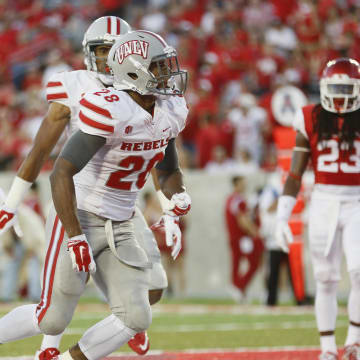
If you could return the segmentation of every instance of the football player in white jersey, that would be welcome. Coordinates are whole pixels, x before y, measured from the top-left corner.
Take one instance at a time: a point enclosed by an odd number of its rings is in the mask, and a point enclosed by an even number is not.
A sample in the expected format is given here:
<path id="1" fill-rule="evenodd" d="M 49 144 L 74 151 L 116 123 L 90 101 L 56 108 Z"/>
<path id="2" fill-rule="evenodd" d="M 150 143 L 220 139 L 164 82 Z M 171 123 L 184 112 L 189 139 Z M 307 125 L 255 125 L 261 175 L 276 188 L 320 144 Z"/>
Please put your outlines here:
<path id="1" fill-rule="evenodd" d="M 325 67 L 320 82 L 321 104 L 304 106 L 294 120 L 294 127 L 297 131 L 290 172 L 285 183 L 283 194 L 278 201 L 276 234 L 277 244 L 288 252 L 288 243 L 292 241 L 292 236 L 288 221 L 294 207 L 301 184 L 301 179 L 311 156 L 315 179 L 315 184 L 312 194 L 309 212 L 309 242 L 316 286 L 315 311 L 318 329 L 320 334 L 321 354 L 318 360 L 337 360 L 338 356 L 334 333 L 337 313 L 337 285 L 341 277 L 341 259 L 344 252 L 351 285 L 351 289 L 348 301 L 349 326 L 342 360 L 360 360 L 360 243 L 359 239 L 360 225 L 360 65 L 357 61 L 347 58 L 331 60 Z"/>
<path id="2" fill-rule="evenodd" d="M 31 151 L 23 163 L 12 185 L 4 206 L 0 211 L 0 234 L 17 223 L 16 210 L 32 183 L 37 177 L 43 164 L 46 160 L 54 146 L 63 132 L 68 136 L 78 129 L 79 101 L 85 92 L 98 90 L 112 84 L 113 78 L 106 69 L 106 57 L 116 37 L 129 31 L 130 27 L 124 20 L 111 16 L 107 16 L 98 19 L 91 24 L 84 37 L 83 45 L 87 70 L 73 71 L 54 74 L 47 85 L 46 91 L 47 99 L 50 104 L 48 112 L 38 133 Z M 160 253 L 152 234 L 138 208 L 136 208 L 134 222 L 137 239 L 145 250 L 154 267 L 150 272 L 150 305 L 160 300 L 163 291 L 167 286 L 167 280 L 165 272 L 161 264 Z M 41 348 L 35 355 L 35 360 L 51 360 L 59 354 L 60 335 L 54 336 L 44 336 Z M 141 332 L 129 341 L 129 345 L 133 350 L 142 355 L 146 353 L 149 347 L 149 343 L 146 332 Z M 166 222 L 168 237 L 177 234 L 177 239 L 181 238 L 177 224 Z M 164 197 L 160 191 L 163 206 L 168 206 Z M 182 242 L 178 241 L 175 251 L 176 253 Z M 15 230 L 19 229 L 15 225 Z"/>
<path id="3" fill-rule="evenodd" d="M 146 330 L 151 322 L 151 312 L 148 295 L 150 262 L 144 250 L 139 246 L 134 233 L 132 220 L 137 194 L 144 185 L 151 170 L 155 165 L 161 188 L 171 205 L 164 216 L 164 221 L 174 223 L 191 209 L 191 200 L 185 189 L 181 172 L 179 168 L 174 139 L 184 128 L 188 111 L 183 95 L 187 80 L 187 73 L 179 69 L 176 51 L 157 34 L 138 30 L 121 36 L 107 56 L 114 75 L 113 88 L 107 88 L 88 93 L 80 100 L 79 130 L 72 135 L 60 154 L 50 178 L 54 203 L 47 220 L 46 232 L 49 239 L 42 297 L 38 305 L 32 304 L 18 307 L 0 319 L 0 344 L 42 333 L 53 335 L 62 333 L 70 322 L 90 272 L 95 282 L 105 295 L 112 312 L 110 316 L 88 329 L 76 345 L 64 354 L 60 355 L 58 359 L 91 360 L 100 359 L 127 343 L 135 334 Z M 176 248 L 176 239 L 170 237 L 167 244 Z"/>

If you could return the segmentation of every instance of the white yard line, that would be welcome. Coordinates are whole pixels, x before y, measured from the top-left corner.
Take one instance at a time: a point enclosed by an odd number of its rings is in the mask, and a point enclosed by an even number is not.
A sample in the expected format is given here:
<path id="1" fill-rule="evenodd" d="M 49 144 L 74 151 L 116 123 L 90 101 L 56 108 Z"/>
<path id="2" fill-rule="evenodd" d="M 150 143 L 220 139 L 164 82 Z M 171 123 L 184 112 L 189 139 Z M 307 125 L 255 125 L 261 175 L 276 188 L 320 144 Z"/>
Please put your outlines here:
<path id="1" fill-rule="evenodd" d="M 259 322 L 242 324 L 236 323 L 210 324 L 179 325 L 161 326 L 152 325 L 150 329 L 153 332 L 165 332 L 169 333 L 186 332 L 202 332 L 225 331 L 241 331 L 275 329 L 303 329 L 316 328 L 316 322 L 311 320 L 309 321 L 291 321 L 278 323 L 270 322 Z M 78 328 L 70 327 L 65 332 L 65 334 L 72 335 L 82 335 L 86 330 L 86 328 Z M 337 322 L 336 328 L 344 328 L 348 326 L 348 322 L 341 320 Z"/>

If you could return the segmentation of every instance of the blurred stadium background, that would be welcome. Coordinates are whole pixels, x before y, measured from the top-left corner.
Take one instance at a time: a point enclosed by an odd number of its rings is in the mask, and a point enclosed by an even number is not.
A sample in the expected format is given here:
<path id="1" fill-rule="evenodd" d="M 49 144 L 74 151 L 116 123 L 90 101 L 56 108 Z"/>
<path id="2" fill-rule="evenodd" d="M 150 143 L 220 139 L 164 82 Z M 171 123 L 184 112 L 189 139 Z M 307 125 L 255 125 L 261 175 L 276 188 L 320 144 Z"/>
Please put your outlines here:
<path id="1" fill-rule="evenodd" d="M 297 108 L 307 103 L 319 101 L 319 75 L 327 61 L 337 57 L 348 56 L 360 61 L 360 0 L 71 0 L 0 0 L 0 185 L 6 192 L 17 169 L 26 155 L 47 109 L 43 88 L 52 72 L 83 69 L 82 37 L 89 24 L 99 16 L 114 15 L 123 18 L 134 28 L 151 30 L 160 34 L 178 50 L 181 66 L 189 71 L 190 81 L 186 96 L 190 111 L 187 126 L 177 144 L 189 191 L 193 200 L 192 210 L 184 225 L 185 250 L 174 271 L 170 290 L 155 311 L 154 324 L 149 332 L 156 350 L 290 346 L 318 346 L 312 309 L 304 311 L 305 307 L 291 308 L 291 304 L 311 302 L 314 288 L 306 244 L 307 198 L 312 182 L 311 172 L 306 175 L 298 209 L 292 220 L 298 242 L 303 244 L 304 274 L 304 293 L 295 297 L 284 272 L 280 280 L 279 304 L 286 305 L 279 314 L 266 307 L 268 267 L 268 252 L 272 249 L 271 236 L 262 223 L 260 200 L 263 189 L 269 187 L 279 194 L 284 175 L 288 169 L 294 137 L 290 122 Z M 241 175 L 247 180 L 244 195 L 251 218 L 259 227 L 264 250 L 260 255 L 261 262 L 248 287 L 241 294 L 233 285 L 231 279 L 231 257 L 225 221 L 225 202 L 232 189 L 231 180 L 234 175 Z M 0 254 L 0 298 L 4 311 L 11 307 L 14 300 L 36 300 L 36 289 L 31 293 L 29 279 L 36 277 L 41 265 L 41 254 L 33 264 L 33 254 L 43 251 L 44 244 L 19 246 L 17 239 L 5 239 Z M 93 302 L 102 302 L 96 291 L 90 284 L 84 306 L 65 339 L 69 343 L 107 310 L 101 305 L 89 306 Z M 38 181 L 38 189 L 26 203 L 45 215 L 50 198 L 48 175 L 60 146 L 52 154 Z M 0 355 L 30 355 L 37 345 L 31 340 L 0 347 Z M 140 200 L 150 222 L 158 215 L 149 198 L 154 189 L 147 183 Z M 339 342 L 344 338 L 345 318 L 343 314 L 339 321 Z M 339 299 L 346 299 L 347 278 L 341 283 Z M 40 231 L 37 226 L 29 231 Z"/>

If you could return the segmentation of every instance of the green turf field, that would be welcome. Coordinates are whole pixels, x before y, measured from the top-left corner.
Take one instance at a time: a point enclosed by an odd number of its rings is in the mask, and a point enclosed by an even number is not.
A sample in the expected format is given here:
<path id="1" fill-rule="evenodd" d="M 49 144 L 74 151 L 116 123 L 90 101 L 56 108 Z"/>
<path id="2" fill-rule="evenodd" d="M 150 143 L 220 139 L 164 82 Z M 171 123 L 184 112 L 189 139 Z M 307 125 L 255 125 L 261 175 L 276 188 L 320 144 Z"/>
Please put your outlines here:
<path id="1" fill-rule="evenodd" d="M 295 307 L 287 306 L 276 308 L 270 308 L 254 305 L 250 306 L 219 304 L 209 304 L 205 305 L 185 303 L 187 304 L 162 304 L 155 306 L 153 320 L 149 333 L 151 344 L 151 350 L 219 349 L 232 349 L 244 347 L 250 348 L 291 346 L 310 347 L 318 346 L 318 339 L 312 307 Z M 61 350 L 64 350 L 75 343 L 86 329 L 109 314 L 105 305 L 99 304 L 81 304 L 63 339 Z M 31 355 L 38 349 L 41 340 L 40 336 L 0 346 L 0 356 Z M 343 307 L 339 314 L 336 334 L 339 345 L 343 344 L 345 338 L 347 323 L 347 318 Z M 1 315 L 5 314 L 9 307 L 1 308 Z M 131 351 L 125 345 L 120 351 Z"/>

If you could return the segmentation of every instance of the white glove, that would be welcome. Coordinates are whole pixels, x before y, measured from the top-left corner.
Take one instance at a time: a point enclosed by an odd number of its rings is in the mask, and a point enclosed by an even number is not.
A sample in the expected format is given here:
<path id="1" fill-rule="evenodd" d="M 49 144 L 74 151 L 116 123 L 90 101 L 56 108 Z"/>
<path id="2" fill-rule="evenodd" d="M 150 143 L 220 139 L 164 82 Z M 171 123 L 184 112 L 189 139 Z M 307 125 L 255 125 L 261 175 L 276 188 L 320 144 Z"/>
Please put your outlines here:
<path id="1" fill-rule="evenodd" d="M 15 232 L 18 237 L 22 237 L 23 233 L 19 225 L 16 210 L 15 211 L 8 208 L 4 205 L 3 204 L 0 210 L 0 236 L 12 227 L 14 227 Z"/>
<path id="2" fill-rule="evenodd" d="M 170 201 L 170 209 L 165 211 L 166 214 L 173 216 L 181 216 L 186 215 L 189 211 L 191 207 L 191 199 L 188 193 L 184 192 L 180 193 L 177 193 L 173 195 Z"/>
<path id="3" fill-rule="evenodd" d="M 293 235 L 287 221 L 278 219 L 276 224 L 275 235 L 276 244 L 285 252 L 288 253 L 289 251 L 289 244 L 293 242 Z"/>
<path id="4" fill-rule="evenodd" d="M 181 231 L 179 225 L 179 219 L 180 218 L 167 215 L 166 214 L 162 216 L 164 223 L 165 233 L 165 237 L 167 246 L 172 247 L 172 250 L 171 255 L 173 258 L 173 260 L 175 260 L 179 254 L 182 247 L 181 237 L 182 237 Z"/>
<path id="5" fill-rule="evenodd" d="M 175 261 L 180 252 L 182 247 L 181 239 L 182 235 L 179 225 L 179 219 L 180 218 L 165 214 L 159 220 L 159 221 L 151 226 L 152 231 L 156 231 L 163 230 L 165 234 L 165 239 L 167 247 L 172 247 L 171 255 Z"/>
<path id="6" fill-rule="evenodd" d="M 82 234 L 81 235 L 75 236 L 69 239 L 67 243 L 67 247 L 72 261 L 72 268 L 77 272 L 85 272 L 96 273 L 96 264 L 93 258 L 92 251 L 90 246 L 86 239 L 86 235 Z"/>

